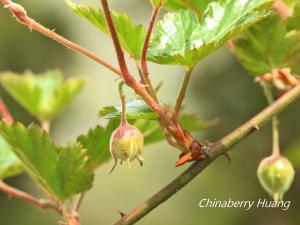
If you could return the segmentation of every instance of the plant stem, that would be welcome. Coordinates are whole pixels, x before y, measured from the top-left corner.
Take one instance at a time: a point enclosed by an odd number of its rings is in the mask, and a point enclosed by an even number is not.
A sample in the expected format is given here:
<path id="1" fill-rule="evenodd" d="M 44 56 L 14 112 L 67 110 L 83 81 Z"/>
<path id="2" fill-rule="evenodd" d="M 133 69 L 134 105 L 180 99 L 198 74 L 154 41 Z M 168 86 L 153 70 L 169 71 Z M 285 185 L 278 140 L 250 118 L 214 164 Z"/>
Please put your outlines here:
<path id="1" fill-rule="evenodd" d="M 144 75 L 142 71 L 141 66 L 139 62 L 139 61 L 136 60 L 135 63 L 138 71 L 139 77 L 140 75 L 141 83 L 146 86 L 147 86 L 146 83 Z"/>
<path id="2" fill-rule="evenodd" d="M 196 162 L 194 163 L 180 175 L 174 180 L 150 198 L 144 202 L 139 206 L 128 213 L 119 220 L 115 225 L 130 225 L 135 223 L 149 213 L 155 208 L 161 204 L 168 199 L 191 181 L 200 173 L 211 163 L 217 158 L 222 155 L 229 151 L 237 144 L 264 125 L 266 123 L 272 118 L 277 115 L 286 108 L 294 101 L 300 96 L 300 85 L 297 85 L 276 101 L 271 105 L 255 116 L 240 127 L 210 146 L 209 147 L 209 156 L 202 161 Z"/>
<path id="3" fill-rule="evenodd" d="M 17 19 L 21 23 L 26 25 L 31 29 L 35 30 L 52 39 L 67 47 L 68 48 L 78 52 L 94 60 L 123 78 L 123 73 L 119 70 L 92 53 L 78 45 L 64 38 L 57 34 L 52 30 L 50 30 L 41 25 L 29 17 L 26 12 L 21 5 L 14 3 L 9 0 L 1 0 L 5 7 L 9 8 L 12 13 Z M 159 105 L 152 98 L 140 83 L 136 82 L 132 76 L 126 76 L 126 83 L 136 91 L 147 103 L 153 110 L 163 117 L 165 121 L 168 119 L 164 116 Z M 19 12 L 20 8 L 24 10 L 23 12 Z M 124 67 L 121 68 L 124 69 Z"/>
<path id="4" fill-rule="evenodd" d="M 10 197 L 15 197 L 19 199 L 29 203 L 39 208 L 44 209 L 53 209 L 59 213 L 61 214 L 62 212 L 59 206 L 50 200 L 38 199 L 32 196 L 27 193 L 17 189 L 8 185 L 2 181 L 0 181 L 0 190 L 1 190 L 6 193 Z"/>
<path id="5" fill-rule="evenodd" d="M 112 19 L 111 13 L 109 7 L 107 0 L 101 0 L 102 5 L 106 20 L 107 24 L 109 28 L 114 45 L 116 52 L 119 64 L 120 69 L 125 80 L 129 79 L 130 75 L 125 59 L 124 53 L 120 43 L 118 35 Z"/>
<path id="6" fill-rule="evenodd" d="M 85 195 L 85 193 L 80 193 L 82 194 L 79 194 L 78 198 L 76 200 L 72 211 L 75 212 L 77 212 L 78 213 L 82 202 Z"/>
<path id="7" fill-rule="evenodd" d="M 193 68 L 187 68 L 186 71 L 182 85 L 177 99 L 173 114 L 173 120 L 176 121 L 177 121 L 180 110 L 182 106 L 183 101 L 185 96 L 190 79 L 191 75 L 193 71 Z"/>
<path id="8" fill-rule="evenodd" d="M 191 146 L 194 140 L 192 140 L 192 135 L 188 131 L 184 131 L 177 122 L 175 122 L 168 116 L 166 112 L 155 99 L 151 96 L 143 85 L 134 79 L 134 78 L 129 72 L 125 60 L 123 51 L 120 45 L 116 30 L 113 23 L 108 5 L 106 0 L 102 0 L 104 10 L 105 14 L 115 47 L 118 58 L 121 71 L 112 66 L 104 61 L 100 58 L 87 50 L 68 40 L 60 36 L 53 31 L 48 29 L 34 21 L 34 20 L 27 16 L 27 13 L 24 8 L 20 5 L 13 2 L 9 0 L 0 0 L 4 3 L 5 7 L 9 8 L 10 10 L 19 22 L 28 26 L 31 31 L 33 29 L 51 38 L 67 47 L 76 51 L 90 58 L 103 65 L 123 78 L 126 84 L 132 88 L 136 93 L 142 97 L 150 108 L 159 115 L 159 118 L 163 127 L 163 129 L 167 129 L 173 136 L 185 152 L 191 151 Z M 200 149 L 195 149 L 192 151 L 200 151 Z M 189 138 L 186 137 L 188 133 Z"/>
<path id="9" fill-rule="evenodd" d="M 133 76 L 129 73 L 126 63 L 123 50 L 122 50 L 118 36 L 112 18 L 109 6 L 107 2 L 107 0 L 101 0 L 102 5 L 106 20 L 108 26 L 110 31 L 111 35 L 115 48 L 119 64 L 122 75 L 126 84 L 134 89 L 146 102 L 153 110 L 159 114 L 161 123 L 163 124 L 163 126 L 168 128 L 172 126 L 173 124 L 169 117 L 166 115 L 158 103 L 147 91 L 140 83 L 135 80 Z M 176 128 L 176 133 L 178 137 L 179 140 L 180 138 L 183 142 L 185 138 L 183 134 L 178 131 L 177 126 Z M 145 78 L 145 76 L 142 77 Z"/>
<path id="10" fill-rule="evenodd" d="M 35 30 L 52 39 L 58 42 L 66 47 L 82 54 L 101 64 L 102 65 L 113 72 L 121 76 L 121 72 L 116 68 L 98 56 L 84 48 L 69 40 L 55 33 L 54 30 L 51 30 L 43 26 L 32 19 L 28 16 L 26 12 L 22 6 L 13 2 L 9 0 L 1 0 L 2 2 L 6 7 L 10 9 L 10 10 L 20 23 L 21 23 L 29 27 L 30 30 Z M 22 12 L 18 11 L 21 9 L 25 11 Z"/>
<path id="11" fill-rule="evenodd" d="M 279 123 L 278 116 L 274 116 L 272 119 L 272 134 L 273 138 L 272 153 L 275 157 L 276 156 L 280 155 L 280 149 L 279 130 Z M 266 82 L 261 82 L 261 86 L 263 87 L 264 93 L 269 104 L 269 105 L 273 104 L 274 100 L 273 94 L 270 85 L 265 83 Z"/>
<path id="12" fill-rule="evenodd" d="M 0 97 L 0 113 L 4 122 L 10 125 L 12 124 L 14 120 L 8 109 L 2 99 Z"/>
<path id="13" fill-rule="evenodd" d="M 82 202 L 85 195 L 85 193 L 80 193 L 78 197 L 76 199 L 72 210 L 71 213 L 69 213 L 66 211 L 64 212 L 64 216 L 65 220 L 68 224 L 69 225 L 80 225 L 79 210 Z"/>
<path id="14" fill-rule="evenodd" d="M 123 89 L 124 81 L 121 81 L 119 84 L 119 93 L 121 100 L 122 107 L 121 118 L 121 125 L 125 125 L 127 124 L 126 113 L 126 101 L 125 96 L 123 92 Z"/>
<path id="15" fill-rule="evenodd" d="M 157 102 L 153 99 L 142 85 L 134 79 L 134 78 L 129 72 L 125 59 L 124 53 L 121 47 L 121 45 L 114 25 L 109 7 L 107 0 L 101 0 L 101 2 L 105 16 L 107 24 L 109 28 L 111 35 L 115 48 L 119 64 L 122 75 L 126 84 L 134 89 L 147 103 L 150 107 L 167 121 L 169 119 L 162 112 L 161 108 Z"/>
<path id="16" fill-rule="evenodd" d="M 162 5 L 162 0 L 161 0 L 158 5 L 153 8 L 152 16 L 151 16 L 145 40 L 142 52 L 141 61 L 141 70 L 145 81 L 145 85 L 147 85 L 147 89 L 150 95 L 157 101 L 157 97 L 151 81 L 149 77 L 149 74 L 147 62 L 147 49 L 148 51 L 151 35 L 152 34 L 157 17 Z"/>

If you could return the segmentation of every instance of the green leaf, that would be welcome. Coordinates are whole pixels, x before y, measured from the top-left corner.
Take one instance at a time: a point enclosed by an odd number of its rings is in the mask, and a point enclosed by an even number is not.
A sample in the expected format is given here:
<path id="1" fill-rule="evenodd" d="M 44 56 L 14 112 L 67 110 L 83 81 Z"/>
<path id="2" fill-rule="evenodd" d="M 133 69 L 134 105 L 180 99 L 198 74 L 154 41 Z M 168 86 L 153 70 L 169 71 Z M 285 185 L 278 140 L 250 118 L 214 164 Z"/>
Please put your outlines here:
<path id="1" fill-rule="evenodd" d="M 293 8 L 293 16 L 288 19 L 288 30 L 300 30 L 300 2 L 298 2 Z"/>
<path id="2" fill-rule="evenodd" d="M 189 10 L 180 10 L 173 12 L 167 13 L 162 21 L 158 22 L 156 26 L 156 36 L 152 39 L 148 54 L 148 60 L 161 64 L 178 64 L 192 67 L 197 64 L 200 60 L 220 47 L 230 38 L 235 34 L 270 14 L 263 9 L 273 1 L 269 0 L 248 0 L 242 1 L 228 0 L 217 2 L 213 2 L 209 4 L 200 20 L 194 12 Z"/>
<path id="3" fill-rule="evenodd" d="M 300 73 L 300 68 L 299 64 L 300 58 L 300 30 L 288 30 L 287 26 L 289 22 L 278 15 L 274 15 L 258 23 L 254 26 L 244 32 L 234 41 L 235 45 L 234 50 L 243 65 L 255 76 L 263 75 L 270 72 L 274 69 L 291 68 L 293 72 Z M 292 16 L 291 20 L 293 20 Z"/>
<path id="4" fill-rule="evenodd" d="M 23 164 L 25 169 L 31 176 L 42 188 L 47 194 L 58 199 L 63 202 L 78 193 L 83 192 L 91 188 L 93 179 L 93 175 L 86 151 L 80 144 L 76 143 L 65 146 L 56 146 L 47 133 L 37 126 L 31 125 L 27 128 L 20 123 L 16 123 L 10 126 L 4 123 L 0 123 L 0 133 Z"/>
<path id="5" fill-rule="evenodd" d="M 124 12 L 118 13 L 114 11 L 111 11 L 114 24 L 116 28 L 119 39 L 120 39 L 121 45 L 129 54 L 132 57 L 136 59 L 140 59 L 146 35 L 146 31 L 142 24 L 138 24 L 140 25 L 135 24 L 129 16 Z M 102 31 L 109 35 L 110 34 L 105 18 L 103 11 L 99 8 L 94 7 L 85 5 L 79 5 L 74 3 L 70 1 L 66 1 L 74 13 L 84 18 L 94 25 Z"/>
<path id="6" fill-rule="evenodd" d="M 126 113 L 127 119 L 146 119 L 153 120 L 157 119 L 157 114 L 153 112 L 143 100 L 139 99 L 134 99 L 136 100 L 131 100 L 126 103 Z M 107 119 L 115 118 L 119 118 L 120 116 L 122 107 L 120 105 L 118 106 L 109 106 L 104 108 L 100 110 L 99 115 Z"/>
<path id="7" fill-rule="evenodd" d="M 4 139 L 0 136 L 0 180 L 2 180 L 9 177 L 17 175 L 23 172 L 23 168 L 22 164 L 18 158 L 16 156 L 11 149 L 7 144 Z"/>
<path id="8" fill-rule="evenodd" d="M 77 140 L 87 151 L 90 157 L 92 166 L 94 169 L 102 165 L 108 161 L 109 161 L 111 157 L 110 153 L 109 148 L 110 137 L 113 131 L 118 127 L 120 123 L 119 120 L 113 119 L 111 119 L 108 124 L 105 128 L 99 125 L 89 131 L 86 135 L 82 135 L 77 138 Z"/>
<path id="9" fill-rule="evenodd" d="M 84 79 L 78 78 L 71 78 L 64 81 L 60 72 L 56 71 L 49 71 L 42 74 L 34 75 L 30 72 L 27 72 L 23 75 L 16 74 L 11 72 L 5 72 L 0 74 L 0 81 L 2 85 L 5 89 L 13 98 L 33 115 L 40 120 L 50 120 L 58 114 L 79 92 L 83 87 L 85 83 Z"/>
<path id="10" fill-rule="evenodd" d="M 120 124 L 120 114 L 121 110 L 120 106 L 115 107 L 111 105 L 110 107 L 106 107 L 100 110 L 100 115 L 110 120 L 109 121 L 106 127 L 99 126 L 99 125 L 92 129 L 86 134 L 78 137 L 77 140 L 87 151 L 90 157 L 93 169 L 97 168 L 105 163 L 110 160 L 111 156 L 110 155 L 109 146 L 110 138 L 112 133 Z M 139 99 L 135 100 L 132 100 L 127 103 L 128 122 L 133 125 L 140 129 L 144 136 L 144 143 L 149 144 L 160 141 L 165 139 L 159 123 L 157 120 L 158 118 L 145 103 L 144 101 Z M 183 127 L 191 131 L 198 131 L 203 129 L 211 125 L 211 123 L 205 123 L 200 120 L 195 115 L 191 114 L 181 114 L 179 120 Z"/>
<path id="11" fill-rule="evenodd" d="M 139 128 L 143 134 L 145 140 L 145 144 L 148 144 L 163 140 L 164 139 L 164 135 L 162 131 L 159 123 L 157 114 L 155 114 L 143 100 L 139 99 L 134 99 L 136 100 L 131 100 L 126 103 L 126 115 L 129 123 Z M 197 116 L 193 114 L 181 113 L 179 119 L 179 121 L 184 128 L 190 131 L 198 131 L 208 127 L 214 123 L 206 123 L 200 120 Z M 104 107 L 104 108 L 100 110 L 99 115 L 107 119 L 120 119 L 121 111 L 121 106 L 113 107 L 115 106 Z"/>

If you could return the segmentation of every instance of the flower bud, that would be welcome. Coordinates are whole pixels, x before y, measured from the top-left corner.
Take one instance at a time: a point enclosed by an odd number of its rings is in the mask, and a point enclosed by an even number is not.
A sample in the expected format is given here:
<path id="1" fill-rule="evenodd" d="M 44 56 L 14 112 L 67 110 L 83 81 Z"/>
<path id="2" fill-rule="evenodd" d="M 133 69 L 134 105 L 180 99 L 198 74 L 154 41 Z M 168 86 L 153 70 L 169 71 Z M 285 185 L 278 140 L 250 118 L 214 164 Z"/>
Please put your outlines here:
<path id="1" fill-rule="evenodd" d="M 126 123 L 124 123 L 113 132 L 110 141 L 110 150 L 112 157 L 114 160 L 114 165 L 111 171 L 111 173 L 114 169 L 117 163 L 118 159 L 120 159 L 122 164 L 124 160 L 130 168 L 130 161 L 131 161 L 137 158 L 142 166 L 144 162 L 144 160 L 141 156 L 142 150 L 144 143 L 144 139 L 143 135 L 139 129 L 133 126 Z"/>
<path id="2" fill-rule="evenodd" d="M 295 172 L 292 165 L 288 159 L 283 157 L 279 155 L 273 155 L 263 159 L 260 164 L 257 171 L 257 175 L 260 183 L 263 187 L 269 194 L 273 196 L 274 200 L 277 201 L 282 200 L 284 194 L 290 187 L 293 181 Z"/>

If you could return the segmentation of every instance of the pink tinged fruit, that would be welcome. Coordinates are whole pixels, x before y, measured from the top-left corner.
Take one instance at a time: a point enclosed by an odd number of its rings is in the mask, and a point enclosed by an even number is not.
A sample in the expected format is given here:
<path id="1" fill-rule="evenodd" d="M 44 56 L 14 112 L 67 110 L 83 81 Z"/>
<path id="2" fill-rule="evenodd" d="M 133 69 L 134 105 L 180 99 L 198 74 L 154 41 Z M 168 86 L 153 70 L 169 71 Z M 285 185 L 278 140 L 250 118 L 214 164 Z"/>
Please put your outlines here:
<path id="1" fill-rule="evenodd" d="M 110 141 L 110 150 L 114 163 L 112 170 L 111 168 L 111 173 L 115 168 L 119 159 L 121 162 L 125 161 L 130 169 L 130 162 L 134 160 L 134 159 L 138 159 L 142 167 L 145 161 L 144 160 L 141 156 L 142 150 L 144 143 L 144 139 L 143 135 L 139 129 L 127 123 L 123 123 L 125 124 L 122 124 L 112 133 Z"/>

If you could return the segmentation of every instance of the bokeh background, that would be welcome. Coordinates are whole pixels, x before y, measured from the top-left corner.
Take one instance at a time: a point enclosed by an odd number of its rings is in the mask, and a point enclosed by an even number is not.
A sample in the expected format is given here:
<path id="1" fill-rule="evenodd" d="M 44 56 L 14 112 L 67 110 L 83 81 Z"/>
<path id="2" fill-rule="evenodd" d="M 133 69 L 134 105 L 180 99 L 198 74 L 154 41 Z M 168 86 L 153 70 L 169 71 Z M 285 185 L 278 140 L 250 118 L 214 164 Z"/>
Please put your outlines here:
<path id="1" fill-rule="evenodd" d="M 138 223 L 142 225 L 196 225 L 200 224 L 213 225 L 221 224 L 226 225 L 251 224 L 296 225 L 300 224 L 300 174 L 300 120 L 300 100 L 281 115 L 281 145 L 283 154 L 289 156 L 297 170 L 295 180 L 289 192 L 285 195 L 285 199 L 291 201 L 290 210 L 253 208 L 249 211 L 242 209 L 199 208 L 198 203 L 203 198 L 226 200 L 230 198 L 234 200 L 256 200 L 268 197 L 259 184 L 256 177 L 256 169 L 261 159 L 271 153 L 271 133 L 270 126 L 266 126 L 234 148 L 231 165 L 222 156 L 186 187 Z M 68 142 L 98 124 L 106 123 L 97 117 L 97 112 L 101 107 L 119 103 L 116 76 L 94 62 L 63 47 L 36 32 L 29 32 L 28 28 L 17 23 L 7 10 L 0 7 L 0 71 L 11 70 L 19 73 L 29 69 L 36 72 L 59 68 L 68 76 L 85 75 L 89 82 L 81 93 L 53 123 L 51 134 L 58 143 Z M 194 72 L 185 103 L 187 111 L 196 113 L 204 120 L 219 119 L 216 125 L 196 134 L 201 140 L 215 141 L 240 125 L 265 107 L 266 103 L 260 88 L 226 48 L 222 48 L 202 61 Z M 82 206 L 81 217 L 82 225 L 111 225 L 120 218 L 116 210 L 128 211 L 160 189 L 187 167 L 174 168 L 174 164 L 179 153 L 163 142 L 145 147 L 144 156 L 148 163 L 141 169 L 137 162 L 130 170 L 124 166 L 119 166 L 113 175 L 108 175 L 112 162 L 106 164 L 97 171 L 93 189 L 88 192 Z M 55 28 L 57 32 L 102 56 L 110 62 L 117 64 L 111 42 L 107 36 L 71 12 L 63 0 L 41 1 L 35 0 L 17 1 L 22 3 L 33 18 L 50 28 Z M 40 210 L 15 199 L 8 199 L 6 195 L 0 193 L 0 225 L 15 224 L 48 225 L 57 224 L 59 217 L 53 212 Z M 158 97 L 165 102 L 174 102 L 182 77 L 183 68 L 172 66 L 159 66 L 151 63 L 150 68 L 153 82 L 165 81 Z M 146 25 L 151 12 L 151 6 L 147 0 L 110 0 L 112 8 L 119 10 L 123 9 L 138 22 Z M 35 120 L 1 89 L 1 96 L 7 103 L 14 117 L 26 124 Z M 25 174 L 6 180 L 10 184 L 40 197 L 39 191 Z M 95 0 L 83 0 L 79 3 L 100 4 Z M 136 69 L 131 65 L 132 71 Z"/>

